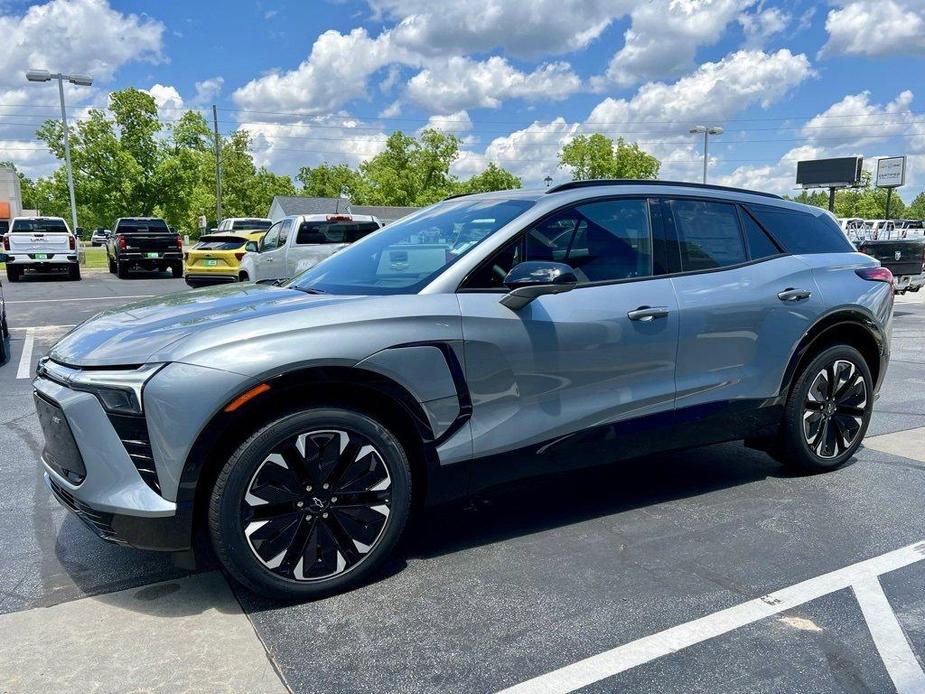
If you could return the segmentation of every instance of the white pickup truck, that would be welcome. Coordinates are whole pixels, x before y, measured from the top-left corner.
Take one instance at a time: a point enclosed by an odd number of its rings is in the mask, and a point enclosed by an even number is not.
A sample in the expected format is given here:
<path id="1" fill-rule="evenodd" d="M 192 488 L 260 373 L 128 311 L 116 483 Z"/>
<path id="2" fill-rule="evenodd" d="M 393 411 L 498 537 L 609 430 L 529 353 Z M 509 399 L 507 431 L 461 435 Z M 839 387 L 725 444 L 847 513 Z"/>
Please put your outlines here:
<path id="1" fill-rule="evenodd" d="M 286 217 L 273 224 L 259 242 L 252 242 L 247 245 L 248 252 L 241 261 L 239 276 L 240 281 L 272 281 L 292 278 L 333 254 L 337 251 L 382 227 L 382 223 L 376 217 L 363 215 L 339 214 L 294 215 Z"/>
<path id="2" fill-rule="evenodd" d="M 9 257 L 6 263 L 6 274 L 10 282 L 17 282 L 26 270 L 49 271 L 66 271 L 71 280 L 81 280 L 77 238 L 71 232 L 64 219 L 59 217 L 17 217 L 12 220 L 10 228 L 3 238 L 3 249 Z"/>

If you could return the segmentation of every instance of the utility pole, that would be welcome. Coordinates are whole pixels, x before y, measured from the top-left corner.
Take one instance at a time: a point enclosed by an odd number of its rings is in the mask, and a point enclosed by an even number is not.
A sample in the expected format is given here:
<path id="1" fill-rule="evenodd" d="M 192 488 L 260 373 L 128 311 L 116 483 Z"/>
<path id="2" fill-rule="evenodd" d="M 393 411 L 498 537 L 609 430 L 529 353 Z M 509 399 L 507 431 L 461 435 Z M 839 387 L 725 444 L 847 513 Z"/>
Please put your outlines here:
<path id="1" fill-rule="evenodd" d="M 76 235 L 78 226 L 72 165 L 71 161 L 69 139 L 69 131 L 67 119 L 63 84 L 65 80 L 73 84 L 81 86 L 92 86 L 92 78 L 85 75 L 69 75 L 61 73 L 53 74 L 46 70 L 29 70 L 26 74 L 27 81 L 38 82 L 46 82 L 56 78 L 58 82 L 66 165 L 66 169 L 72 224 L 72 232 Z"/>
<path id="2" fill-rule="evenodd" d="M 216 185 L 216 225 L 220 224 L 223 217 L 222 212 L 221 170 L 221 141 L 218 128 L 217 111 L 216 105 L 213 104 L 212 108 L 213 114 L 215 149 Z"/>

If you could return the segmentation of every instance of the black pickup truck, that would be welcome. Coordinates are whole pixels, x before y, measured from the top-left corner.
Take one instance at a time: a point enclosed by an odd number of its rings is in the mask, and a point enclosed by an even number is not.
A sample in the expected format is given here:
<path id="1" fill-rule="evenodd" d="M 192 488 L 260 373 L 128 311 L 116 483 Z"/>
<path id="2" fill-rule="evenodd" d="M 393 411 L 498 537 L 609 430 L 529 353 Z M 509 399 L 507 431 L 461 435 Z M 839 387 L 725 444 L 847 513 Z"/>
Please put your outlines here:
<path id="1" fill-rule="evenodd" d="M 106 243 L 109 271 L 124 279 L 132 269 L 164 271 L 170 269 L 174 278 L 183 277 L 183 246 L 179 235 L 171 230 L 163 219 L 155 218 L 118 218 Z"/>
<path id="2" fill-rule="evenodd" d="M 925 265 L 925 239 L 920 238 L 895 238 L 871 240 L 863 240 L 856 243 L 859 251 L 879 260 L 882 266 L 890 270 L 894 276 L 894 292 L 904 295 L 907 291 L 918 292 L 925 283 L 925 275 L 922 270 Z M 893 236 L 897 235 L 895 231 Z"/>

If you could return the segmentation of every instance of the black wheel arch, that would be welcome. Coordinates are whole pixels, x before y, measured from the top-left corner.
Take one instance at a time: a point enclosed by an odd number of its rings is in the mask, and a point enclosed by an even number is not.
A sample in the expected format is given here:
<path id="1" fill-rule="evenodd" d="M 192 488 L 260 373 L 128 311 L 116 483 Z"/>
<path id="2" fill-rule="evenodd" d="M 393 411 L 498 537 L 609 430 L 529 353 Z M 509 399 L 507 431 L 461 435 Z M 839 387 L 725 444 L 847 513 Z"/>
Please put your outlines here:
<path id="1" fill-rule="evenodd" d="M 882 328 L 872 315 L 857 307 L 836 308 L 824 315 L 806 331 L 791 356 L 782 380 L 780 395 L 785 398 L 789 393 L 796 378 L 803 366 L 823 350 L 835 344 L 847 344 L 858 350 L 862 355 L 870 370 L 874 385 L 874 393 L 878 391 L 884 375 L 889 346 L 887 338 Z"/>
<path id="2" fill-rule="evenodd" d="M 399 383 L 377 372 L 349 366 L 312 366 L 295 368 L 261 381 L 270 386 L 269 390 L 229 414 L 224 411 L 225 407 L 253 387 L 253 382 L 223 404 L 200 433 L 185 462 L 177 493 L 177 505 L 191 514 L 194 537 L 203 526 L 210 491 L 221 467 L 238 446 L 261 427 L 296 408 L 313 406 L 342 407 L 362 412 L 379 421 L 393 432 L 403 445 L 414 475 L 414 503 L 418 505 L 465 494 L 467 479 L 442 473 L 436 451 L 436 440 L 424 410 L 411 393 Z"/>

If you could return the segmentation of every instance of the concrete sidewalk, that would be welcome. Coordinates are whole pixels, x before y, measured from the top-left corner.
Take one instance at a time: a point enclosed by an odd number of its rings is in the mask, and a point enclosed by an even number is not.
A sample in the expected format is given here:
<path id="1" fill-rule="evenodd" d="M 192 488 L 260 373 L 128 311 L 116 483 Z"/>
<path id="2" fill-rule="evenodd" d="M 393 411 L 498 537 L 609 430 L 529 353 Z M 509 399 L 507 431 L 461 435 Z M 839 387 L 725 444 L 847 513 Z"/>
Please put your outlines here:
<path id="1" fill-rule="evenodd" d="M 288 693 L 247 617 L 243 613 L 225 580 L 217 571 L 129 590 L 0 616 L 0 692 L 162 692 L 203 691 Z"/>

